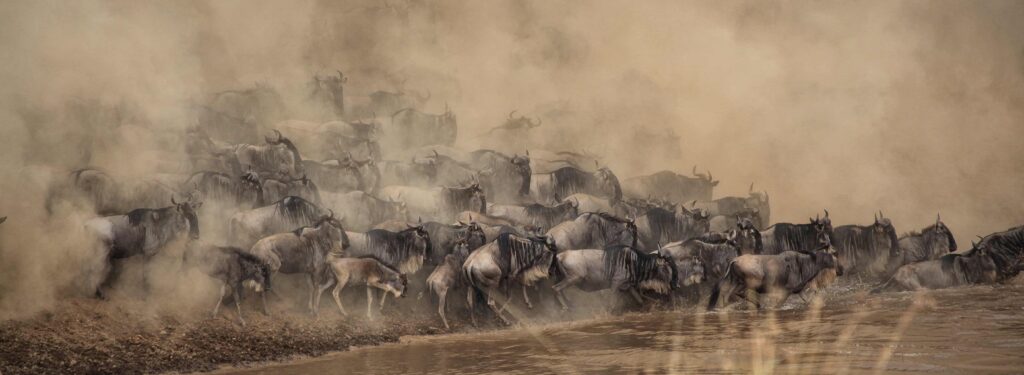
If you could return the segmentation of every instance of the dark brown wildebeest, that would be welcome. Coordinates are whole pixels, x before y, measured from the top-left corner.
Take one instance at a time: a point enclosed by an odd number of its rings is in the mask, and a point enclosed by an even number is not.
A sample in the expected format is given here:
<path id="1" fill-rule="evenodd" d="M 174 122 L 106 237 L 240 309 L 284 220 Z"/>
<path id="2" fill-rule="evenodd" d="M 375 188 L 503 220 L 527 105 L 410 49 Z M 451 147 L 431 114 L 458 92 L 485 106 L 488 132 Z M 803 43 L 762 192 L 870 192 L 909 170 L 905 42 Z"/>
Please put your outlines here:
<path id="1" fill-rule="evenodd" d="M 816 249 L 806 252 L 786 251 L 780 254 L 768 255 L 744 255 L 737 257 L 730 262 L 725 274 L 712 290 L 707 309 L 712 310 L 718 306 L 720 294 L 727 305 L 733 295 L 746 298 L 746 291 L 753 291 L 761 295 L 767 294 L 779 296 L 779 306 L 792 294 L 799 294 L 824 271 L 834 269 L 837 275 L 843 275 L 843 268 L 837 264 L 835 249 L 828 245 L 822 245 Z M 760 301 L 752 301 L 759 308 L 763 305 Z"/>
<path id="2" fill-rule="evenodd" d="M 408 283 L 405 275 L 381 261 L 371 256 L 352 258 L 342 257 L 335 254 L 329 254 L 327 262 L 332 274 L 335 287 L 332 291 L 332 296 L 342 315 L 348 315 L 341 302 L 340 293 L 348 285 L 366 285 L 367 291 L 367 317 L 372 319 L 373 292 L 374 288 L 382 290 L 386 296 L 389 291 L 397 298 L 404 297 Z M 331 285 L 328 284 L 320 289 L 324 290 Z"/>
<path id="3" fill-rule="evenodd" d="M 340 219 L 335 219 L 332 211 L 329 216 L 324 216 L 312 225 L 298 228 L 291 232 L 275 234 L 264 238 L 255 243 L 249 251 L 268 265 L 272 275 L 278 272 L 290 274 L 305 274 L 309 288 L 309 299 L 307 307 L 311 313 L 316 314 L 320 296 L 319 287 L 324 284 L 321 279 L 326 276 L 326 259 L 329 253 L 344 254 L 350 243 Z M 266 303 L 266 293 L 262 293 L 264 312 L 269 314 Z"/>
<path id="4" fill-rule="evenodd" d="M 762 254 L 777 254 L 788 251 L 808 252 L 819 247 L 821 243 L 822 233 L 831 240 L 833 234 L 833 230 L 828 211 L 826 209 L 824 218 L 818 217 L 809 219 L 809 224 L 778 223 L 766 229 L 761 231 L 763 250 Z"/>
<path id="5" fill-rule="evenodd" d="M 852 275 L 871 277 L 882 277 L 887 271 L 887 267 L 893 258 L 899 258 L 899 247 L 896 231 L 890 220 L 879 212 L 875 217 L 874 223 L 868 226 L 848 225 L 836 227 L 832 239 L 838 254 L 838 260 L 847 274 Z"/>
<path id="6" fill-rule="evenodd" d="M 240 304 L 243 286 L 248 286 L 255 292 L 260 293 L 270 290 L 270 267 L 258 258 L 236 247 L 202 245 L 193 240 L 184 255 L 183 264 L 198 268 L 200 271 L 221 282 L 217 301 L 211 316 L 216 317 L 222 303 L 230 294 L 233 298 L 240 323 L 245 326 L 245 321 L 242 316 Z"/>
<path id="7" fill-rule="evenodd" d="M 470 287 L 467 296 L 473 324 L 476 324 L 474 309 L 477 299 L 485 299 L 486 303 L 497 316 L 505 322 L 509 323 L 498 308 L 493 297 L 499 294 L 498 287 L 505 286 L 507 290 L 512 283 L 517 283 L 523 286 L 531 286 L 540 280 L 548 277 L 557 249 L 554 241 L 549 237 L 539 237 L 525 238 L 510 233 L 500 234 L 497 239 L 473 251 L 462 266 L 462 270 Z M 504 293 L 507 302 L 510 298 L 509 293 Z"/>
<path id="8" fill-rule="evenodd" d="M 656 207 L 650 209 L 636 219 L 637 234 L 644 249 L 651 250 L 656 250 L 659 244 L 685 240 L 703 235 L 709 231 L 709 216 L 707 211 L 702 209 L 688 210 L 680 204 L 678 210 L 674 212 Z"/>
<path id="9" fill-rule="evenodd" d="M 189 237 L 194 240 L 199 238 L 199 224 L 196 211 L 203 203 L 189 201 L 178 203 L 171 197 L 172 206 L 161 208 L 139 208 L 131 211 L 127 214 L 89 219 L 85 224 L 86 230 L 92 233 L 98 242 L 104 262 L 104 268 L 101 273 L 101 283 L 97 286 L 95 295 L 102 299 L 106 299 L 106 290 L 113 281 L 112 275 L 116 275 L 116 260 L 142 255 L 146 260 L 147 268 L 150 259 L 168 244 L 187 232 Z M 143 273 L 143 286 L 148 290 L 148 270 Z"/>
<path id="10" fill-rule="evenodd" d="M 684 176 L 671 171 L 662 171 L 649 175 L 630 178 L 623 183 L 623 190 L 626 195 L 633 198 L 660 197 L 676 202 L 688 202 L 693 200 L 704 201 L 711 201 L 713 188 L 720 182 L 714 180 L 710 172 L 705 174 L 696 172 L 696 165 L 693 171 L 694 177 Z"/>
<path id="11" fill-rule="evenodd" d="M 575 167 L 563 167 L 552 172 L 532 175 L 530 183 L 530 194 L 534 201 L 556 203 L 560 201 L 560 197 L 567 197 L 579 193 L 584 193 L 608 199 L 610 205 L 614 206 L 623 200 L 622 190 L 617 176 L 607 167 L 600 167 L 594 172 L 587 172 Z"/>

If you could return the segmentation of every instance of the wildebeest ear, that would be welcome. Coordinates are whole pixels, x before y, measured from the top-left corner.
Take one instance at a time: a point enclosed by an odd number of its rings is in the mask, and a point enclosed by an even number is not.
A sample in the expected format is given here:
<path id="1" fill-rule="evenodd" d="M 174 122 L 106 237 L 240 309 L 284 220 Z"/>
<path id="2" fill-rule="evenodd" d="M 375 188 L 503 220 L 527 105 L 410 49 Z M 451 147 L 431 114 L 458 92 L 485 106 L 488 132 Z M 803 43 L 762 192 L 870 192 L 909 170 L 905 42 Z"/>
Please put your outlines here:
<path id="1" fill-rule="evenodd" d="M 417 223 L 420 224 L 422 224 L 422 218 L 420 217 L 417 218 Z"/>

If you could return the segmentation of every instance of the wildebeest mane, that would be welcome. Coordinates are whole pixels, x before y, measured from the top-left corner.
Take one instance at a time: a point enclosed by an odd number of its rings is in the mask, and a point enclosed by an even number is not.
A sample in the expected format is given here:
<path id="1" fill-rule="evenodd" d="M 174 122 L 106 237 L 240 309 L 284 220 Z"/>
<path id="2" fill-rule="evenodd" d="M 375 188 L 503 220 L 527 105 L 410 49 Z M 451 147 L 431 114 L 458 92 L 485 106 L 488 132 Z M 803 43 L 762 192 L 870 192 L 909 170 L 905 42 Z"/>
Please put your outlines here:
<path id="1" fill-rule="evenodd" d="M 1024 227 L 1015 227 L 1003 232 L 990 234 L 981 240 L 975 248 L 983 248 L 995 264 L 999 280 L 1005 280 L 1016 276 L 1024 267 L 1024 239 Z"/>
<path id="2" fill-rule="evenodd" d="M 771 244 L 776 251 L 791 249 L 808 251 L 819 248 L 818 234 L 814 224 L 803 224 L 777 223 L 765 229 L 765 231 L 774 229 L 774 234 L 771 240 Z"/>
<path id="3" fill-rule="evenodd" d="M 649 280 L 657 276 L 657 262 L 661 257 L 655 254 L 646 254 L 630 246 L 620 245 L 605 247 L 603 257 L 606 277 L 608 282 L 610 282 L 616 271 L 621 269 L 627 271 L 627 282 L 631 285 L 636 285 L 643 281 Z M 676 283 L 676 273 L 673 266 L 672 285 Z"/>
<path id="4" fill-rule="evenodd" d="M 284 218 L 286 222 L 294 224 L 296 223 L 315 222 L 320 219 L 320 209 L 315 204 L 297 196 L 287 196 L 272 204 L 276 206 L 276 212 L 279 216 Z"/>
<path id="5" fill-rule="evenodd" d="M 534 265 L 533 262 L 540 256 L 549 251 L 544 242 L 530 238 L 524 238 L 511 233 L 501 233 L 496 240 L 498 246 L 499 260 L 498 264 L 506 280 L 512 280 L 519 276 L 520 273 Z"/>
<path id="6" fill-rule="evenodd" d="M 412 257 L 418 255 L 414 240 L 416 228 L 410 228 L 397 232 L 393 232 L 382 229 L 376 229 L 366 232 L 367 244 L 368 249 L 384 263 L 392 267 L 398 267 Z M 426 239 L 425 257 L 430 257 L 432 250 L 429 235 Z"/>
<path id="7" fill-rule="evenodd" d="M 566 197 L 578 193 L 583 193 L 588 192 L 588 187 L 593 185 L 594 177 L 591 173 L 583 171 L 574 167 L 567 166 L 557 169 L 551 173 L 554 184 L 553 188 L 555 194 L 561 197 Z"/>
<path id="8" fill-rule="evenodd" d="M 674 240 L 686 240 L 681 237 L 685 234 L 682 226 L 674 213 L 659 207 L 652 207 L 644 214 L 651 228 L 652 233 L 660 234 Z"/>

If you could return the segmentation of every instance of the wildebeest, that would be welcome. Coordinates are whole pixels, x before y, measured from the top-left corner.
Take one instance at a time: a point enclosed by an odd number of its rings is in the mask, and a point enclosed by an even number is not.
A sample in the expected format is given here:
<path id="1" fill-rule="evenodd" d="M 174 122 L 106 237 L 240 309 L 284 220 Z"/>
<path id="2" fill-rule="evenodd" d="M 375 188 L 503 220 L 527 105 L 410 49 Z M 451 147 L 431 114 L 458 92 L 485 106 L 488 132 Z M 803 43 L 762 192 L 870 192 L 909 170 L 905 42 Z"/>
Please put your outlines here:
<path id="1" fill-rule="evenodd" d="M 891 272 L 903 265 L 928 260 L 934 260 L 957 250 L 957 244 L 951 231 L 942 221 L 938 215 L 935 223 L 917 232 L 912 232 L 905 234 L 898 239 L 899 251 L 899 256 L 890 260 L 888 270 Z"/>
<path id="2" fill-rule="evenodd" d="M 356 258 L 341 257 L 336 254 L 329 254 L 327 263 L 332 273 L 335 287 L 332 291 L 332 296 L 342 315 L 348 315 L 341 302 L 340 293 L 347 285 L 367 285 L 367 317 L 372 317 L 373 293 L 373 288 L 379 289 L 386 293 L 390 292 L 398 299 L 405 295 L 408 282 L 405 274 L 371 256 L 367 256 Z M 326 285 L 320 290 L 324 290 L 330 285 Z M 385 302 L 382 297 L 381 306 Z"/>
<path id="3" fill-rule="evenodd" d="M 450 254 L 455 250 L 457 242 L 464 242 L 472 251 L 486 243 L 486 236 L 481 226 L 476 222 L 452 224 L 446 224 L 432 221 L 421 224 L 422 228 L 429 234 L 429 238 L 431 242 L 431 252 L 429 255 L 427 264 L 438 265 L 442 263 L 446 255 Z"/>
<path id="4" fill-rule="evenodd" d="M 489 170 L 488 183 L 484 185 L 486 194 L 495 202 L 506 203 L 520 202 L 530 194 L 532 174 L 530 163 L 529 152 L 524 155 L 515 154 L 511 157 L 493 150 L 478 150 L 469 154 L 473 160 L 471 165 L 478 170 Z"/>
<path id="5" fill-rule="evenodd" d="M 255 172 L 248 172 L 236 178 L 220 172 L 202 171 L 193 174 L 184 184 L 186 189 L 198 192 L 204 202 L 215 202 L 246 209 L 265 205 L 267 201 L 264 192 L 263 182 Z"/>
<path id="6" fill-rule="evenodd" d="M 493 205 L 488 208 L 488 215 L 494 217 L 506 219 L 514 223 L 521 225 L 535 225 L 546 228 L 551 228 L 565 221 L 572 220 L 578 216 L 578 212 L 576 208 L 576 203 L 572 201 L 565 201 L 553 206 L 546 206 L 538 203 L 530 204 L 525 206 L 509 205 Z"/>
<path id="7" fill-rule="evenodd" d="M 280 200 L 265 206 L 235 213 L 230 219 L 228 236 L 230 244 L 244 248 L 248 247 L 260 239 L 271 234 L 287 232 L 303 226 L 312 225 L 328 212 L 315 204 L 300 197 L 286 197 Z"/>
<path id="8" fill-rule="evenodd" d="M 670 257 L 678 262 L 691 257 L 699 259 L 703 266 L 706 279 L 717 281 L 723 277 L 728 266 L 732 260 L 740 255 L 738 244 L 731 238 L 727 240 L 714 243 L 705 242 L 699 239 L 691 239 L 684 241 L 679 241 L 667 244 L 659 250 L 659 252 Z"/>
<path id="9" fill-rule="evenodd" d="M 821 234 L 825 234 L 831 241 L 833 233 L 830 217 L 827 210 L 825 210 L 825 217 L 810 218 L 808 224 L 777 223 L 762 231 L 761 235 L 763 247 L 763 254 L 778 254 L 787 251 L 799 251 L 806 252 L 820 247 Z"/>
<path id="10" fill-rule="evenodd" d="M 547 232 L 547 236 L 554 240 L 562 250 L 586 249 L 600 249 L 616 245 L 626 245 L 636 248 L 638 244 L 637 227 L 633 220 L 624 219 L 605 213 L 586 212 L 581 214 L 574 220 L 562 223 L 552 228 Z"/>
<path id="11" fill-rule="evenodd" d="M 361 191 L 353 191 L 346 193 L 334 193 L 326 192 L 322 194 L 324 206 L 335 210 L 347 218 L 346 225 L 350 230 L 359 231 L 365 231 L 380 223 L 390 220 L 408 221 L 410 218 L 406 203 L 389 198 L 385 200 Z"/>
<path id="12" fill-rule="evenodd" d="M 638 304 L 643 305 L 640 290 L 650 290 L 658 294 L 666 294 L 678 287 L 678 272 L 675 261 L 667 256 L 659 254 L 648 254 L 628 246 L 614 246 L 601 250 L 597 249 L 567 250 L 557 254 L 556 265 L 559 277 L 553 288 L 563 310 L 568 310 L 568 303 L 563 291 L 568 287 L 575 286 L 584 291 L 596 291 L 608 289 L 615 291 L 628 291 Z"/>
<path id="13" fill-rule="evenodd" d="M 507 323 L 510 323 L 501 313 L 496 304 L 494 298 L 498 293 L 499 286 L 504 286 L 507 290 L 513 282 L 525 286 L 530 286 L 542 279 L 547 278 L 557 251 L 556 243 L 549 237 L 533 237 L 525 238 L 510 233 L 500 234 L 497 239 L 473 251 L 463 264 L 462 270 L 470 287 L 467 296 L 472 322 L 476 325 L 476 318 L 473 312 L 476 300 L 482 296 L 486 296 L 486 303 L 498 317 Z M 505 293 L 506 302 L 509 298 L 508 293 Z"/>
<path id="14" fill-rule="evenodd" d="M 974 247 L 974 249 L 982 250 L 984 254 L 992 258 L 996 268 L 997 274 L 997 281 L 1004 281 L 1018 275 L 1024 268 L 1024 226 L 1019 226 L 1000 232 L 993 233 L 981 239 Z"/>
<path id="15" fill-rule="evenodd" d="M 275 125 L 275 128 L 279 129 L 290 139 L 303 150 L 304 158 L 321 159 L 339 159 L 348 154 L 371 160 L 380 160 L 380 147 L 376 137 L 379 132 L 378 125 L 374 122 L 355 121 L 351 122 L 336 120 L 323 123 L 295 120 L 287 120 Z"/>
<path id="16" fill-rule="evenodd" d="M 475 222 L 483 225 L 494 226 L 506 226 L 513 227 L 519 224 L 509 219 L 494 216 L 473 211 L 463 211 L 456 216 L 456 221 L 467 222 Z"/>
<path id="17" fill-rule="evenodd" d="M 728 228 L 733 226 L 736 219 L 741 218 L 749 218 L 759 230 L 770 223 L 770 207 L 767 192 L 753 192 L 753 184 L 751 184 L 748 197 L 724 197 L 713 200 L 701 201 L 696 202 L 694 206 L 708 210 L 712 217 L 721 216 L 725 217 L 728 222 L 724 223 L 723 227 Z M 714 221 L 712 224 L 713 230 L 721 230 L 721 228 L 715 228 Z"/>
<path id="18" fill-rule="evenodd" d="M 124 212 L 122 198 L 121 186 L 110 176 L 101 170 L 94 168 L 84 168 L 71 171 L 65 179 L 58 180 L 51 184 L 46 194 L 45 205 L 46 211 L 50 214 L 54 213 L 58 204 L 62 202 L 68 202 L 74 204 L 83 204 L 85 209 L 102 215 L 120 213 Z"/>
<path id="19" fill-rule="evenodd" d="M 278 131 L 274 130 L 277 138 L 265 137 L 266 144 L 255 145 L 245 144 L 236 145 L 234 152 L 238 160 L 238 164 L 244 167 L 250 167 L 257 173 L 270 176 L 282 174 L 286 176 L 291 176 L 303 173 L 303 164 L 298 148 Z"/>
<path id="20" fill-rule="evenodd" d="M 202 245 L 197 241 L 192 241 L 184 255 L 183 263 L 198 269 L 221 283 L 216 304 L 211 315 L 215 318 L 223 301 L 230 294 L 233 298 L 240 323 L 245 326 L 245 321 L 242 317 L 240 303 L 243 286 L 248 286 L 258 293 L 271 290 L 269 266 L 253 255 L 241 249 L 233 247 Z"/>
<path id="21" fill-rule="evenodd" d="M 304 226 L 289 232 L 270 235 L 257 241 L 248 252 L 257 257 L 268 266 L 271 275 L 279 272 L 289 274 L 305 274 L 309 290 L 309 301 L 307 307 L 310 312 L 316 314 L 320 296 L 320 286 L 326 284 L 322 279 L 326 277 L 327 257 L 330 253 L 344 255 L 350 244 L 349 239 L 343 227 L 340 219 L 335 218 L 332 211 L 329 215 L 323 216 L 310 226 Z M 264 312 L 269 313 L 266 304 L 266 291 L 262 295 Z"/>
<path id="22" fill-rule="evenodd" d="M 418 158 L 414 157 L 410 162 L 386 160 L 381 162 L 381 186 L 395 185 L 399 185 L 425 187 L 430 187 L 434 186 L 437 179 L 437 165 L 434 158 Z"/>
<path id="23" fill-rule="evenodd" d="M 700 209 L 690 211 L 680 205 L 678 212 L 673 212 L 657 207 L 650 209 L 645 213 L 637 217 L 635 221 L 640 242 L 644 249 L 657 250 L 658 244 L 684 240 L 702 235 L 709 231 L 709 216 L 706 210 Z"/>
<path id="24" fill-rule="evenodd" d="M 438 264 L 427 278 L 426 282 L 429 291 L 437 297 L 438 301 L 438 312 L 446 328 L 450 328 L 446 316 L 447 295 L 449 291 L 464 287 L 466 281 L 461 267 L 469 255 L 472 246 L 465 240 L 458 240 L 453 245 L 452 251 L 444 256 L 442 261 Z"/>
<path id="25" fill-rule="evenodd" d="M 337 192 L 362 191 L 373 191 L 379 178 L 375 166 L 364 170 L 357 165 L 339 160 L 327 160 L 320 162 L 304 159 L 303 164 L 306 175 L 325 191 Z"/>
<path id="26" fill-rule="evenodd" d="M 388 136 L 395 141 L 398 147 L 403 149 L 435 144 L 446 145 L 454 144 L 458 131 L 456 117 L 446 104 L 444 113 L 439 115 L 427 114 L 411 108 L 402 109 L 392 114 L 391 125 L 388 129 Z"/>
<path id="27" fill-rule="evenodd" d="M 834 269 L 837 275 L 843 275 L 843 269 L 837 262 L 834 248 L 826 245 L 807 252 L 786 251 L 779 254 L 767 255 L 741 255 L 730 262 L 725 274 L 712 290 L 708 305 L 708 311 L 718 307 L 720 294 L 727 305 L 732 296 L 746 297 L 747 291 L 753 291 L 760 295 L 768 294 L 778 296 L 778 305 L 784 303 L 791 294 L 800 294 L 822 271 Z M 760 301 L 752 301 L 759 308 L 763 305 Z"/>
<path id="28" fill-rule="evenodd" d="M 688 202 L 693 200 L 708 201 L 712 199 L 712 190 L 718 183 L 709 172 L 705 174 L 696 172 L 696 166 L 694 166 L 693 177 L 685 176 L 669 171 L 661 171 L 650 175 L 634 177 L 626 180 L 623 185 L 623 190 L 626 195 L 633 198 L 660 197 L 676 202 Z"/>
<path id="29" fill-rule="evenodd" d="M 738 248 L 739 254 L 760 254 L 763 250 L 763 245 L 761 237 L 761 232 L 756 229 L 749 219 L 741 219 L 736 223 L 734 228 L 730 230 L 722 232 L 710 232 L 695 238 L 703 242 L 708 243 L 717 244 L 728 241 L 733 241 Z"/>
<path id="30" fill-rule="evenodd" d="M 189 201 L 178 203 L 171 197 L 172 206 L 161 208 L 141 208 L 135 209 L 124 215 L 109 216 L 90 219 L 85 224 L 86 229 L 94 235 L 100 247 L 104 268 L 101 273 L 101 283 L 97 286 L 95 294 L 102 299 L 106 299 L 106 290 L 113 281 L 111 276 L 117 273 L 111 268 L 118 266 L 114 261 L 142 254 L 147 261 L 168 244 L 187 231 L 189 238 L 198 239 L 200 234 L 198 217 L 195 212 L 203 203 Z M 144 272 L 144 286 L 148 286 L 148 272 Z"/>
<path id="31" fill-rule="evenodd" d="M 281 178 L 267 178 L 262 180 L 265 201 L 274 202 L 289 196 L 297 196 L 317 204 L 322 203 L 318 187 L 314 182 L 305 175 L 298 177 L 285 176 Z"/>
<path id="32" fill-rule="evenodd" d="M 578 212 L 603 212 L 620 216 L 637 216 L 643 213 L 643 209 L 639 207 L 635 207 L 629 204 L 624 200 L 612 204 L 609 199 L 599 198 L 589 194 L 579 193 L 568 196 L 561 201 L 564 202 L 572 202 L 576 204 Z"/>
<path id="33" fill-rule="evenodd" d="M 379 113 L 392 113 L 405 108 L 420 108 L 430 99 L 431 95 L 429 89 L 425 95 L 415 91 L 399 91 L 395 92 L 383 91 L 378 90 L 369 94 L 370 103 L 367 109 Z"/>
<path id="34" fill-rule="evenodd" d="M 891 290 L 896 291 L 904 290 L 937 289 L 973 284 L 995 283 L 999 278 L 999 274 L 996 263 L 990 253 L 985 248 L 971 250 L 965 254 L 950 253 L 942 256 L 938 259 L 919 262 L 903 265 L 884 283 L 873 289 L 872 293 Z"/>
<path id="35" fill-rule="evenodd" d="M 584 193 L 607 199 L 612 206 L 618 204 L 622 199 L 622 191 L 618 179 L 612 171 L 605 166 L 592 173 L 584 171 L 574 167 L 564 167 L 550 173 L 533 175 L 531 179 L 530 193 L 536 202 L 557 202 L 559 197 L 567 197 L 579 193 Z"/>
<path id="36" fill-rule="evenodd" d="M 344 85 L 348 79 L 342 72 L 337 71 L 337 76 L 330 75 L 322 77 L 318 74 L 314 75 L 314 81 L 311 83 L 313 88 L 310 94 L 309 99 L 314 101 L 326 108 L 330 109 L 335 117 L 342 117 L 346 114 L 344 96 Z"/>
<path id="37" fill-rule="evenodd" d="M 375 229 L 365 232 L 348 232 L 347 235 L 351 244 L 348 250 L 349 256 L 357 257 L 364 256 L 372 256 L 381 261 L 385 264 L 398 270 L 403 274 L 412 274 L 419 270 L 432 251 L 429 233 L 420 226 L 410 226 L 404 230 L 396 232 L 380 229 Z"/>
<path id="38" fill-rule="evenodd" d="M 508 117 L 505 122 L 501 125 L 491 128 L 486 134 L 490 134 L 497 130 L 513 131 L 522 130 L 527 130 L 538 127 L 542 124 L 542 120 L 538 117 L 536 121 L 530 119 L 525 116 L 513 117 L 516 111 L 514 110 L 509 113 Z"/>
<path id="39" fill-rule="evenodd" d="M 446 222 L 450 221 L 463 211 L 475 211 L 481 213 L 486 212 L 486 197 L 479 185 L 474 183 L 464 187 L 447 187 L 421 188 L 406 186 L 388 186 L 381 189 L 379 195 L 388 197 L 392 197 L 407 204 L 410 216 L 425 218 Z"/>
<path id="40" fill-rule="evenodd" d="M 875 276 L 883 276 L 891 259 L 899 257 L 899 247 L 896 231 L 890 220 L 879 213 L 875 217 L 874 223 L 868 226 L 848 225 L 840 226 L 835 228 L 832 240 L 838 254 L 838 261 L 846 273 L 852 275 Z"/>
<path id="41" fill-rule="evenodd" d="M 257 129 L 268 127 L 282 118 L 286 111 L 285 104 L 279 93 L 272 87 L 258 83 L 254 87 L 238 90 L 228 90 L 214 93 L 206 100 L 204 104 L 195 106 L 198 111 L 198 122 L 201 128 L 210 130 L 214 136 L 236 142 L 257 142 Z"/>

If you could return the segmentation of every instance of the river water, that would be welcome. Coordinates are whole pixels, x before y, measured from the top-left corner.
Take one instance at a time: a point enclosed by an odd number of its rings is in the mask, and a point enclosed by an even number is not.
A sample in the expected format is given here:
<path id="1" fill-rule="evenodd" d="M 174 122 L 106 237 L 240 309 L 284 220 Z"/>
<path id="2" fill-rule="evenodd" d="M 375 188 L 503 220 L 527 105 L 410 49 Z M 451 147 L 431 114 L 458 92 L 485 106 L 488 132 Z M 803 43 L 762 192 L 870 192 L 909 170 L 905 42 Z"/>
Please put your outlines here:
<path id="1" fill-rule="evenodd" d="M 479 333 L 407 338 L 401 343 L 337 353 L 314 359 L 227 372 L 242 374 L 420 374 L 433 373 L 456 374 L 500 373 L 513 374 L 564 373 L 789 373 L 808 374 L 839 373 L 1024 373 L 1024 286 L 977 286 L 920 293 L 890 293 L 872 296 L 862 292 L 842 293 L 775 310 L 752 311 L 739 308 L 711 313 L 693 311 L 632 314 L 617 317 Z"/>

